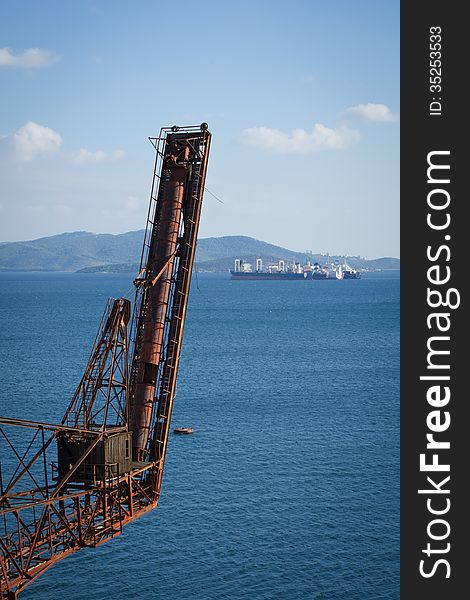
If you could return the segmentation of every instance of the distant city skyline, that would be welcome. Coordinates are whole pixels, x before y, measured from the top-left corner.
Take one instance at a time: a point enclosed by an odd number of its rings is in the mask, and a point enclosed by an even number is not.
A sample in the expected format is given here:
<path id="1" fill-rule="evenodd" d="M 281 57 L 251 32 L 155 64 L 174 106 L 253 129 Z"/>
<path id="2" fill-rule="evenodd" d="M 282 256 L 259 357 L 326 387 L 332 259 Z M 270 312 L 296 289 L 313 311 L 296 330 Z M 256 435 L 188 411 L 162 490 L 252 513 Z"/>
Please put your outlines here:
<path id="1" fill-rule="evenodd" d="M 0 7 L 0 80 L 4 94 L 0 119 L 0 241 L 26 240 L 77 230 L 116 234 L 144 228 L 154 157 L 146 136 L 155 136 L 163 125 L 209 123 L 213 138 L 200 236 L 246 235 L 294 250 L 368 257 L 399 256 L 399 2 L 293 0 L 290 4 L 263 1 L 228 4 L 206 0 L 196 6 L 184 0 L 178 4 L 178 16 L 170 3 L 143 1 L 135 5 L 125 2 L 60 3 L 48 0 L 38 4 L 31 0 L 20 3 L 4 2 Z"/>

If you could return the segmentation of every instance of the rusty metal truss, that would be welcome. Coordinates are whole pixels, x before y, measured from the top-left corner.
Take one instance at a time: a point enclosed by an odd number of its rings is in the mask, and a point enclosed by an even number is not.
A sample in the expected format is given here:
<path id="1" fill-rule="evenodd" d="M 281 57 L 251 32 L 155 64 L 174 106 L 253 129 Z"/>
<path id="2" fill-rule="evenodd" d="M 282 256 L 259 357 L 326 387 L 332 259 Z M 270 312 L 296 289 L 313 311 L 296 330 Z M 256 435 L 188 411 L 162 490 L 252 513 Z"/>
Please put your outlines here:
<path id="1" fill-rule="evenodd" d="M 160 493 L 197 237 L 211 137 L 206 124 L 196 127 L 163 128 L 158 138 L 150 138 L 157 154 L 139 274 L 134 281 L 136 288 L 134 306 L 125 298 L 108 300 L 85 372 L 59 425 L 0 416 L 0 598 L 15 599 L 22 590 L 58 561 L 84 547 L 96 547 L 120 534 L 125 525 L 157 506 Z"/>

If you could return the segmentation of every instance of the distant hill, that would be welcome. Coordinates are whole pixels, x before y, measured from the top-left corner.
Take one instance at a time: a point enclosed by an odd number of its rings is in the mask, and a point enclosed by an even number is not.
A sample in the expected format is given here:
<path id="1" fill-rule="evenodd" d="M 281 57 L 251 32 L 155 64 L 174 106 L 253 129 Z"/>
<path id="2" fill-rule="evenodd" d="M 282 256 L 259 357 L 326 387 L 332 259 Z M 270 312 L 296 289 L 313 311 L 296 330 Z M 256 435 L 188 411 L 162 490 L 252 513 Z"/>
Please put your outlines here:
<path id="1" fill-rule="evenodd" d="M 97 234 L 81 231 L 36 239 L 31 241 L 4 243 L 0 243 L 0 270 L 43 271 L 75 271 L 82 268 L 130 261 L 137 261 L 140 255 L 143 239 L 143 231 L 134 231 L 118 235 L 106 234 Z"/>
<path id="2" fill-rule="evenodd" d="M 67 233 L 23 242 L 0 242 L 0 271 L 67 271 L 90 272 L 136 272 L 140 258 L 144 231 L 140 230 L 117 235 L 82 232 Z M 233 266 L 236 257 L 252 263 L 259 257 L 266 263 L 282 260 L 303 262 L 308 260 L 312 261 L 325 262 L 325 257 L 319 254 L 308 254 L 297 252 L 245 236 L 226 236 L 199 239 L 196 258 L 198 271 L 226 271 Z M 354 268 L 377 270 L 399 269 L 400 261 L 394 258 L 380 258 L 369 261 L 357 256 L 347 258 L 347 262 Z M 331 259 L 344 257 L 330 255 Z"/>

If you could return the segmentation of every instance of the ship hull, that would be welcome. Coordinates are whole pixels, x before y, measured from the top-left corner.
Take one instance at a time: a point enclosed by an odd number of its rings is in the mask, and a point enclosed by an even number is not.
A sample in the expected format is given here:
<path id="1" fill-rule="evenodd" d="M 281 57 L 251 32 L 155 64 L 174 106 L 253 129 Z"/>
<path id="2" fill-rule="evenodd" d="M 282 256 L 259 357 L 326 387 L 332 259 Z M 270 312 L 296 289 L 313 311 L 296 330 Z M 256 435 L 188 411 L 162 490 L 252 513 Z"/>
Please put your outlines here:
<path id="1" fill-rule="evenodd" d="M 340 280 L 336 276 L 318 275 L 313 275 L 309 272 L 303 273 L 281 272 L 276 273 L 262 272 L 244 272 L 234 271 L 230 271 L 232 280 L 287 280 L 320 281 L 336 281 Z"/>
<path id="2" fill-rule="evenodd" d="M 304 280 L 311 279 L 311 277 L 305 277 L 303 273 L 294 273 L 284 272 L 276 273 L 254 272 L 240 272 L 230 271 L 231 275 L 231 279 L 236 280 Z"/>

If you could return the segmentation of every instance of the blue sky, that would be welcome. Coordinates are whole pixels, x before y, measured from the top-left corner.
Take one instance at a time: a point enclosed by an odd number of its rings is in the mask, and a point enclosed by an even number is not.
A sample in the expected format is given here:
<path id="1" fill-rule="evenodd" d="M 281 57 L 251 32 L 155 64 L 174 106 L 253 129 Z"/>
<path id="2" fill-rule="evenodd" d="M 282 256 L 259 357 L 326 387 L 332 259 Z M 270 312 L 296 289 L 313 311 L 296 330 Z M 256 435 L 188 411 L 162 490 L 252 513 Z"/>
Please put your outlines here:
<path id="1" fill-rule="evenodd" d="M 248 235 L 297 250 L 325 251 L 370 257 L 399 256 L 399 3 L 394 1 L 338 1 L 332 0 L 227 2 L 107 1 L 3 1 L 0 6 L 0 87 L 2 91 L 0 118 L 0 241 L 12 241 L 77 230 L 117 233 L 144 227 L 154 157 L 147 137 L 157 134 L 161 126 L 209 123 L 213 138 L 207 186 L 223 203 L 206 193 L 200 236 Z"/>

